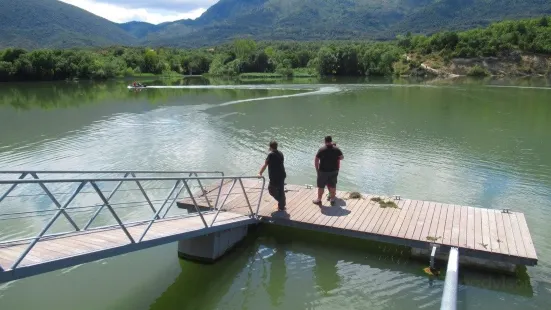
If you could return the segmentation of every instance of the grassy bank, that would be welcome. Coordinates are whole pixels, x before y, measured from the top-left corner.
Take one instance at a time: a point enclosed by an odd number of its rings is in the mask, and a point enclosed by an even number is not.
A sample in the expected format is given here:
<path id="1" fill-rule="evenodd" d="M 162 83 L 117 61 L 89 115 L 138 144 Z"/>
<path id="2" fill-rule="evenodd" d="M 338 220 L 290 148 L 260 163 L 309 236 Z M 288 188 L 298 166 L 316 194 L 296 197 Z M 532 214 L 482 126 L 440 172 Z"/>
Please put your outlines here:
<path id="1" fill-rule="evenodd" d="M 256 73 L 250 72 L 252 73 L 243 73 L 239 75 L 240 80 L 241 79 L 280 79 L 287 78 L 287 77 L 281 74 L 275 73 L 266 73 L 268 72 L 262 73 Z"/>

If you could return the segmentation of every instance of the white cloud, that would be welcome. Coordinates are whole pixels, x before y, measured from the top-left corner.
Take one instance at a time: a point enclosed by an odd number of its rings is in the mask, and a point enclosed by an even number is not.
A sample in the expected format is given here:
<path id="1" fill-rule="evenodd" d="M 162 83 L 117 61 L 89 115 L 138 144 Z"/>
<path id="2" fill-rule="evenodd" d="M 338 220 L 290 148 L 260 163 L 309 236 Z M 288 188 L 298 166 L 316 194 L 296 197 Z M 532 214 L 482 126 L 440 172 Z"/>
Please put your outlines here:
<path id="1" fill-rule="evenodd" d="M 97 1 L 98 0 L 60 0 L 60 1 L 79 7 L 92 13 L 118 23 L 132 21 L 142 21 L 155 24 L 184 19 L 194 19 L 200 16 L 207 9 L 204 7 L 200 7 L 194 8 L 187 6 L 189 10 L 183 11 L 179 11 L 164 9 L 144 8 L 127 8 L 120 5 L 111 4 Z M 204 4 L 210 1 L 200 0 L 196 2 L 199 3 Z M 153 6 L 156 1 L 151 1 L 151 6 Z M 191 1 L 187 0 L 189 4 Z"/>

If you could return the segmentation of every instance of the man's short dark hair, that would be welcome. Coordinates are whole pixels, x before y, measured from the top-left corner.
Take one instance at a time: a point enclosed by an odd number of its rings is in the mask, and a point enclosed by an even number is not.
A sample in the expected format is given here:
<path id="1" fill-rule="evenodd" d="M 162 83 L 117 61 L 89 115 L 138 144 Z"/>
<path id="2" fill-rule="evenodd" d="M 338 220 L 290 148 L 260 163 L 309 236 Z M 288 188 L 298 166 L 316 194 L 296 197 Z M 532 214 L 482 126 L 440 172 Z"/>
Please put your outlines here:
<path id="1" fill-rule="evenodd" d="M 326 144 L 327 143 L 331 143 L 332 141 L 332 137 L 330 136 L 326 136 L 325 139 Z"/>
<path id="2" fill-rule="evenodd" d="M 269 147 L 273 150 L 277 150 L 278 146 L 278 143 L 275 141 L 271 141 L 269 145 Z"/>

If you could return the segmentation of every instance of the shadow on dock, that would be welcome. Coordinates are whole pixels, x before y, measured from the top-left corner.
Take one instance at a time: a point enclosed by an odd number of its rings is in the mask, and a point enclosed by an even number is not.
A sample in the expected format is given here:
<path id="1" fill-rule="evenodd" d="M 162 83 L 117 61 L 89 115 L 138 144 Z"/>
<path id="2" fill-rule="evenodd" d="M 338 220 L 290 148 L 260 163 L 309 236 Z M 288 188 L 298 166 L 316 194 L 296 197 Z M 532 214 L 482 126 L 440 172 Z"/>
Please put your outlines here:
<path id="1" fill-rule="evenodd" d="M 321 205 L 320 206 L 320 211 L 323 215 L 330 216 L 340 217 L 341 216 L 345 216 L 351 213 L 351 212 L 352 211 L 342 208 L 346 206 L 346 202 L 343 199 L 337 198 L 333 204 L 334 205 L 327 205 L 329 206 Z"/>

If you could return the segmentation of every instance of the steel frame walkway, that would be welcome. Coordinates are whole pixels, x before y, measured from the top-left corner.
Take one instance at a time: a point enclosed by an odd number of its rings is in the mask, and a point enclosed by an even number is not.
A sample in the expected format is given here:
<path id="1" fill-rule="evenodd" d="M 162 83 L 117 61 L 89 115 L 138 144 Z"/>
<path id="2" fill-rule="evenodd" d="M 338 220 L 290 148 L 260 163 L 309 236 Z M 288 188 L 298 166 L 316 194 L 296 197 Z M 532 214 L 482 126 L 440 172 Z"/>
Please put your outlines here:
<path id="1" fill-rule="evenodd" d="M 18 175 L 18 179 L 0 179 L 0 221 L 32 221 L 41 223 L 40 230 L 28 231 L 29 237 L 13 238 L 9 232 L 0 231 L 0 283 L 34 275 L 180 240 L 256 223 L 261 197 L 252 205 L 243 185 L 243 179 L 258 179 L 264 187 L 265 181 L 263 177 L 227 177 L 221 172 L 189 171 L 165 172 L 147 171 L 2 171 L 0 177 Z M 211 200 L 206 200 L 206 207 L 200 209 L 196 203 L 194 212 L 186 212 L 172 207 L 177 200 L 186 197 L 195 202 L 194 192 L 205 193 L 204 183 L 219 183 L 218 188 L 227 180 L 239 185 L 240 194 L 246 198 L 249 212 L 234 213 L 224 210 L 225 199 L 220 199 L 220 193 Z M 140 206 L 149 209 L 150 216 L 137 218 L 128 210 Z M 48 197 L 54 209 L 45 209 L 44 197 Z M 98 226 L 100 216 L 103 221 L 109 220 L 114 224 Z M 121 203 L 115 202 L 118 194 L 123 200 L 132 199 Z M 44 215 L 51 215 L 48 221 L 43 221 Z M 3 205 L 7 208 L 8 212 L 2 213 Z M 102 173 L 103 177 L 89 177 Z M 25 179 L 28 175 L 33 179 Z"/>

